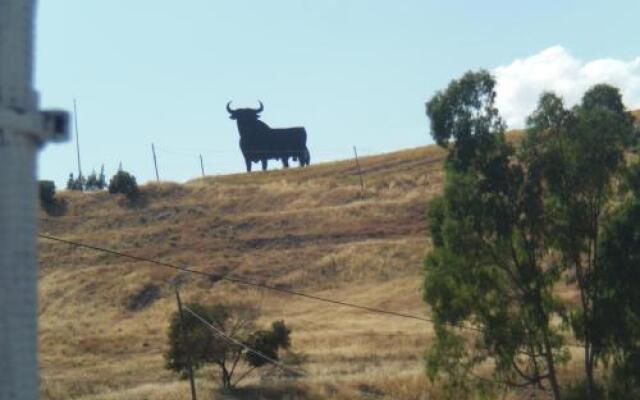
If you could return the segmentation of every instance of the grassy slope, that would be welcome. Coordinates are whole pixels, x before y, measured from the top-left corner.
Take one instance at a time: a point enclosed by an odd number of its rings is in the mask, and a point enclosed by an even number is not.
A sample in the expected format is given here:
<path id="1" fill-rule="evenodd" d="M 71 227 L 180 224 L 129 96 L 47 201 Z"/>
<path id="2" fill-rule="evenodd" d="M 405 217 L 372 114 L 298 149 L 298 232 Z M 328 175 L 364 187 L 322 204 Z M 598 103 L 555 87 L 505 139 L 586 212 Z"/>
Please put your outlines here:
<path id="1" fill-rule="evenodd" d="M 222 273 L 355 303 L 426 316 L 429 312 L 421 300 L 422 258 L 429 246 L 425 233 L 424 209 L 430 198 L 441 191 L 443 179 L 442 162 L 445 153 L 433 146 L 363 158 L 361 162 L 366 187 L 363 199 L 354 161 L 319 164 L 303 169 L 202 178 L 185 184 L 150 184 L 143 188 L 144 204 L 128 208 L 120 198 L 103 193 L 92 194 L 62 193 L 68 204 L 66 216 L 41 218 L 41 232 L 196 268 L 202 271 Z M 168 316 L 176 310 L 170 284 L 176 277 L 175 271 L 42 240 L 40 244 L 40 331 L 43 397 L 50 399 L 137 399 L 160 400 L 187 398 L 188 386 L 163 368 Z M 346 399 L 356 398 L 421 399 L 433 392 L 425 379 L 422 352 L 433 336 L 430 324 L 366 313 L 283 295 L 185 275 L 183 290 L 186 301 L 250 302 L 261 307 L 263 324 L 282 318 L 293 328 L 293 350 L 305 354 L 307 377 L 296 380 L 247 380 L 237 398 Z M 160 287 L 160 298 L 143 311 L 126 311 L 127 301 L 151 282 Z M 212 371 L 201 371 L 197 380 L 205 400 L 214 397 Z"/>
<path id="2" fill-rule="evenodd" d="M 228 274 L 338 299 L 420 315 L 428 315 L 420 294 L 422 259 L 427 246 L 423 217 L 426 201 L 442 188 L 441 152 L 433 146 L 361 159 L 366 189 L 362 199 L 354 161 L 321 164 L 305 169 L 203 178 L 184 184 L 150 184 L 143 188 L 145 204 L 133 208 L 125 206 L 120 198 L 103 193 L 92 194 L 62 193 L 69 205 L 65 217 L 41 217 L 41 232 L 181 264 L 205 271 Z M 41 240 L 40 247 L 40 331 L 43 392 L 49 399 L 184 399 L 186 384 L 163 368 L 168 316 L 176 309 L 169 282 L 177 275 L 174 271 Z M 355 398 L 377 393 L 386 398 L 420 398 L 428 386 L 423 375 L 422 352 L 431 335 L 431 327 L 425 323 L 365 313 L 298 298 L 208 280 L 197 276 L 185 276 L 184 295 L 187 301 L 248 301 L 261 307 L 263 324 L 281 318 L 293 327 L 293 350 L 306 354 L 308 377 L 294 381 L 262 382 L 276 399 L 285 391 L 298 390 L 294 398 Z M 150 282 L 160 286 L 160 298 L 143 311 L 126 311 L 127 301 Z M 212 387 L 209 371 L 202 371 L 198 380 L 204 389 Z M 244 396 L 259 384 L 258 376 L 246 382 Z"/>

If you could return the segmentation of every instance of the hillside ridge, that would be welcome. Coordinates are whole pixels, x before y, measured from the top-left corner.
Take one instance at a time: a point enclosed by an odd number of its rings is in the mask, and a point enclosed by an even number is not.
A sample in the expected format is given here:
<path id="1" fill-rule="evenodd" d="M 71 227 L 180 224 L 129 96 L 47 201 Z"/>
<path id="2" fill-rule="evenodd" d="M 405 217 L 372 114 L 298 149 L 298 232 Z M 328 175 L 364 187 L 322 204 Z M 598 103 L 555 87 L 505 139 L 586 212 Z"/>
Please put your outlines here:
<path id="1" fill-rule="evenodd" d="M 132 206 L 123 198 L 105 193 L 60 192 L 67 205 L 66 214 L 56 217 L 40 215 L 41 233 L 187 266 L 206 272 L 233 276 L 364 305 L 424 316 L 428 313 L 420 298 L 422 258 L 428 246 L 423 215 L 427 200 L 441 190 L 443 151 L 434 145 L 360 158 L 365 188 L 362 192 L 354 159 L 314 165 L 305 168 L 199 178 L 184 184 L 152 183 L 142 186 L 142 201 Z M 40 240 L 40 340 L 44 398 L 122 399 L 140 396 L 149 399 L 167 399 L 187 388 L 184 381 L 163 368 L 168 320 L 175 307 L 170 283 L 179 277 L 186 302 L 248 302 L 261 309 L 263 322 L 282 318 L 293 328 L 293 350 L 304 354 L 309 378 L 292 382 L 276 380 L 266 384 L 277 399 L 282 390 L 299 390 L 307 398 L 356 398 L 373 389 L 390 398 L 412 398 L 409 392 L 422 393 L 426 384 L 420 351 L 432 335 L 430 325 L 414 321 L 395 321 L 385 317 L 187 275 L 80 248 Z M 133 298 L 153 286 L 155 295 L 136 312 L 127 308 Z M 216 385 L 209 372 L 200 372 L 198 383 L 208 390 Z M 397 348 L 389 349 L 384 344 L 388 337 L 397 337 Z M 261 380 L 255 375 L 243 390 L 252 390 Z"/>

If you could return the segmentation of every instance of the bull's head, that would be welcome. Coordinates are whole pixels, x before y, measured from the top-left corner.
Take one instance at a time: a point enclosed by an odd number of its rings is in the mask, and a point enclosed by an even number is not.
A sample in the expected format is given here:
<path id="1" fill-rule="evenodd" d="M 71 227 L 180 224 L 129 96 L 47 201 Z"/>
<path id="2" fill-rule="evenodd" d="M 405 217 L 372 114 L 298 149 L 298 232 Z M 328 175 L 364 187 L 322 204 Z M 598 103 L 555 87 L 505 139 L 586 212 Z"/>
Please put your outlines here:
<path id="1" fill-rule="evenodd" d="M 235 109 L 235 110 L 230 107 L 231 101 L 227 103 L 226 109 L 230 115 L 230 119 L 237 120 L 256 120 L 259 118 L 259 114 L 265 109 L 261 101 L 259 101 L 260 107 L 257 109 L 247 108 Z"/>

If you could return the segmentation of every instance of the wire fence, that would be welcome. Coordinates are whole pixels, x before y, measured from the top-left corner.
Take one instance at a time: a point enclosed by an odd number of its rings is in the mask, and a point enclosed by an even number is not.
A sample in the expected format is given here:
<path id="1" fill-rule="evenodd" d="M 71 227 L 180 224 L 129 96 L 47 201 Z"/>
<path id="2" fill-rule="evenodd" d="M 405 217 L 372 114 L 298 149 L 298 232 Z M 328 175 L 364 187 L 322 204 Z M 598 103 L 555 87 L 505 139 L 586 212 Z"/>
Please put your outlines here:
<path id="1" fill-rule="evenodd" d="M 119 160 L 116 171 L 124 170 L 134 175 L 143 183 L 155 181 L 183 182 L 202 177 L 233 173 L 245 173 L 246 165 L 241 150 L 227 150 L 211 148 L 194 148 L 166 146 L 152 143 L 148 157 L 149 163 L 142 169 L 138 160 L 133 167 L 124 160 Z M 299 152 L 289 149 L 274 149 L 265 150 L 252 150 L 248 152 L 254 163 L 260 163 L 263 157 L 268 164 L 267 170 L 277 170 L 292 167 L 298 167 L 302 162 Z M 344 147 L 310 148 L 311 164 L 326 162 L 347 161 L 354 159 L 353 146 Z M 80 181 L 80 177 L 72 168 L 64 180 L 60 179 L 55 180 L 57 184 L 68 189 L 79 190 L 77 186 Z M 372 148 L 358 147 L 358 152 L 363 156 L 373 155 L 380 151 Z M 89 176 L 97 173 L 95 168 L 91 169 L 82 168 L 82 180 L 86 181 Z M 255 165 L 252 169 L 256 170 L 261 167 Z M 111 166 L 107 170 L 114 171 Z M 105 164 L 101 163 L 103 169 Z M 86 173 L 93 170 L 91 174 Z"/>

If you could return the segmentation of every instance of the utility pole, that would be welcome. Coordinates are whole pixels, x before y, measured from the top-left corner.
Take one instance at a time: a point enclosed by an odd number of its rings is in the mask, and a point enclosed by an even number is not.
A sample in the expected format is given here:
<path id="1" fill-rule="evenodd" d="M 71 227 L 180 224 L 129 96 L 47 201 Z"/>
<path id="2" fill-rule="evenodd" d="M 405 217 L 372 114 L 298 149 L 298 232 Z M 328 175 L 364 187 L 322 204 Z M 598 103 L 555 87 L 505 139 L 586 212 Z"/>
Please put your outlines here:
<path id="1" fill-rule="evenodd" d="M 364 184 L 362 175 L 362 171 L 359 162 L 357 150 L 355 144 L 353 147 L 355 158 L 357 168 L 360 182 L 361 190 L 361 196 L 364 197 Z"/>
<path id="2" fill-rule="evenodd" d="M 68 137 L 69 114 L 63 111 L 39 111 L 38 95 L 33 88 L 33 33 L 35 0 L 0 0 L 0 338 L 0 400 L 37 400 L 39 391 L 37 352 L 37 294 L 36 213 L 37 209 L 36 160 L 37 153 L 47 141 L 65 141 Z"/>
<path id="3" fill-rule="evenodd" d="M 205 177 L 205 175 L 203 159 L 202 155 L 200 153 L 199 157 L 200 155 L 200 161 L 201 167 L 202 177 Z"/>
<path id="4" fill-rule="evenodd" d="M 74 112 L 74 124 L 75 130 L 76 146 L 77 152 L 78 174 L 78 180 L 80 184 L 80 191 L 84 190 L 83 180 L 83 176 L 81 166 L 81 160 L 79 140 L 78 117 L 76 99 L 74 98 L 73 102 Z"/>
<path id="5" fill-rule="evenodd" d="M 180 318 L 180 328 L 183 340 L 185 340 L 187 336 L 185 330 L 184 317 L 181 299 L 179 293 L 178 287 L 178 283 L 175 284 L 175 289 L 177 304 L 178 309 Z M 190 353 L 186 350 L 187 356 L 188 372 L 190 383 L 192 400 L 197 400 L 196 395 L 196 391 L 194 379 L 193 375 L 193 371 L 191 357 Z"/>
<path id="6" fill-rule="evenodd" d="M 159 176 L 158 168 L 157 164 L 157 160 L 156 156 L 155 147 L 153 143 L 152 144 L 152 149 L 153 159 L 155 168 L 156 178 L 158 183 L 160 181 Z"/>

